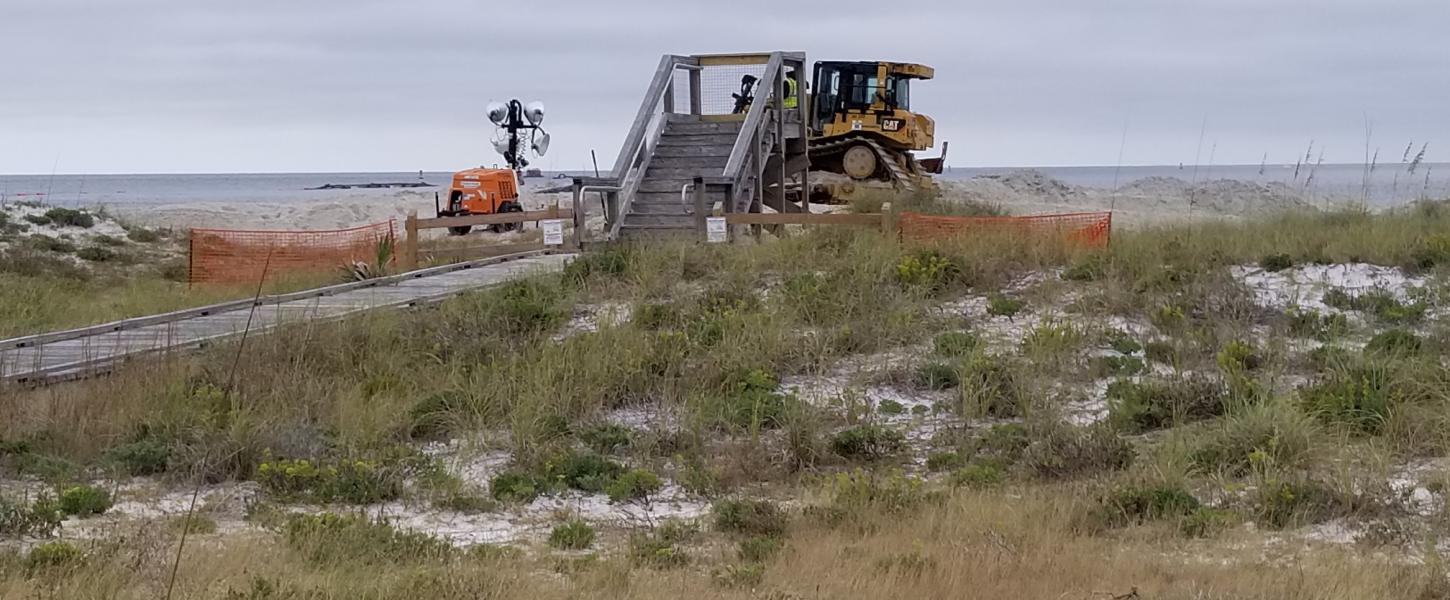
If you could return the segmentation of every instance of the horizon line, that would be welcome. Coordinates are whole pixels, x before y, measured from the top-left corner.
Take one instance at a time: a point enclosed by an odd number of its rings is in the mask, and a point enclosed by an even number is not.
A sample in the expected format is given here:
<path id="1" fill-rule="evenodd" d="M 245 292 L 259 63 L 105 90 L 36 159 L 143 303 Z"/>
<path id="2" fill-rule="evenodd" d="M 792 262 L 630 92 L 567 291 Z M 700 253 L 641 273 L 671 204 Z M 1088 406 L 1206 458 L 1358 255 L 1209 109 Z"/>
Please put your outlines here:
<path id="1" fill-rule="evenodd" d="M 947 165 L 946 169 L 972 169 L 976 170 L 997 169 L 1031 170 L 1044 169 L 1118 169 L 1141 168 L 1259 168 L 1282 168 L 1299 166 L 1320 167 L 1369 166 L 1363 162 L 1327 163 L 1320 164 L 1306 163 L 1247 163 L 1195 164 L 1185 163 L 1114 165 L 1108 164 L 1086 165 L 983 165 L 979 166 Z M 182 176 L 233 175 L 335 175 L 409 174 L 420 173 L 419 169 L 396 171 L 249 171 L 227 172 L 202 171 L 106 172 L 30 173 L 0 173 L 0 177 L 51 177 L 122 176 Z M 587 173 L 593 169 L 564 169 L 560 170 L 542 170 L 543 173 Z M 1450 165 L 1450 162 L 1425 161 L 1420 166 Z M 452 173 L 458 170 L 434 170 L 422 169 L 421 173 Z M 1378 169 L 1408 163 L 1379 163 Z"/>

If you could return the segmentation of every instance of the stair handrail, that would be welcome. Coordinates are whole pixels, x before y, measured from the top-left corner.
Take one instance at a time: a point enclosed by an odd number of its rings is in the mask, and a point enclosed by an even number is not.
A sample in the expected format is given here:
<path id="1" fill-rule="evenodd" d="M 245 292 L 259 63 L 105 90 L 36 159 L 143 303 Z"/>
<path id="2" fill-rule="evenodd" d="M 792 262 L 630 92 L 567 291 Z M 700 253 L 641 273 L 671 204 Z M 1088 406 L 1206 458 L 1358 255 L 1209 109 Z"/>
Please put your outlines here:
<path id="1" fill-rule="evenodd" d="M 739 184 L 744 177 L 743 167 L 752 145 L 758 144 L 764 127 L 768 124 L 764 118 L 771 102 L 767 102 L 768 94 L 761 94 L 759 90 L 768 86 L 769 93 L 776 93 L 784 64 L 784 53 L 779 51 L 771 52 L 757 89 L 756 96 L 751 105 L 721 175 L 737 184 L 734 189 L 738 190 L 742 189 Z M 735 202 L 735 198 L 728 198 L 728 202 Z"/>
<path id="2" fill-rule="evenodd" d="M 609 226 L 606 239 L 616 239 L 643 175 L 644 168 L 637 168 L 646 155 L 646 151 L 654 145 L 663 129 L 663 124 L 650 135 L 650 125 L 657 118 L 664 120 L 669 118 L 658 110 L 666 94 L 673 91 L 671 84 L 676 69 L 682 67 L 692 67 L 694 62 L 692 58 L 675 55 L 663 55 L 629 132 L 613 165 L 612 180 L 620 190 L 619 203 L 612 212 L 616 216 Z"/>

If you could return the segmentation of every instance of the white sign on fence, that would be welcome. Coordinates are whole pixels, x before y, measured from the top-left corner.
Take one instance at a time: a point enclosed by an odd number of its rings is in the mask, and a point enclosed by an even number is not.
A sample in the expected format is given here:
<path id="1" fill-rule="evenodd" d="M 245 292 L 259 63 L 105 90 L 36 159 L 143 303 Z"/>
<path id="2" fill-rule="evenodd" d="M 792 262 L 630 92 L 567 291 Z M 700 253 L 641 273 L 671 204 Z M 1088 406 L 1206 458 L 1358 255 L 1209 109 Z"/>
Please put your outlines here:
<path id="1" fill-rule="evenodd" d="M 563 231 L 563 221 L 558 219 L 552 220 L 544 220 L 540 221 L 543 233 L 544 240 L 544 244 L 548 246 L 560 246 L 564 244 Z"/>
<path id="2" fill-rule="evenodd" d="M 710 243 L 723 243 L 728 241 L 727 228 L 725 217 L 706 217 L 707 241 Z"/>

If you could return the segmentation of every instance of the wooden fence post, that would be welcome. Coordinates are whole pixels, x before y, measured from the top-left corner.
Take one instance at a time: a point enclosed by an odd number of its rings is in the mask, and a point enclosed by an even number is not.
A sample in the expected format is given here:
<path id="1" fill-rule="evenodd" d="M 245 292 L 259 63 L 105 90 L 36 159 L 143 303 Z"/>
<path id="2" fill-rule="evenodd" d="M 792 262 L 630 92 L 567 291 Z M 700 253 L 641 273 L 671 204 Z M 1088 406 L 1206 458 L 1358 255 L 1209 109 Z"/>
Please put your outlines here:
<path id="1" fill-rule="evenodd" d="M 707 222 L 708 213 L 707 215 L 708 206 L 706 199 L 706 191 L 703 177 L 695 177 L 693 181 L 694 191 L 694 211 L 695 223 L 697 230 L 698 239 L 703 242 L 708 241 Z"/>
<path id="2" fill-rule="evenodd" d="M 882 232 L 889 237 L 894 237 L 896 222 L 895 214 L 891 202 L 884 202 L 881 207 L 881 212 Z"/>
<path id="3" fill-rule="evenodd" d="M 584 241 L 585 227 L 584 210 L 582 192 L 582 182 L 577 178 L 573 180 L 572 192 L 573 224 L 572 246 L 574 250 L 578 251 L 582 249 L 582 245 Z"/>
<path id="4" fill-rule="evenodd" d="M 418 222 L 416 210 L 410 210 L 405 221 L 405 236 L 403 258 L 404 268 L 407 272 L 417 269 L 418 259 Z"/>

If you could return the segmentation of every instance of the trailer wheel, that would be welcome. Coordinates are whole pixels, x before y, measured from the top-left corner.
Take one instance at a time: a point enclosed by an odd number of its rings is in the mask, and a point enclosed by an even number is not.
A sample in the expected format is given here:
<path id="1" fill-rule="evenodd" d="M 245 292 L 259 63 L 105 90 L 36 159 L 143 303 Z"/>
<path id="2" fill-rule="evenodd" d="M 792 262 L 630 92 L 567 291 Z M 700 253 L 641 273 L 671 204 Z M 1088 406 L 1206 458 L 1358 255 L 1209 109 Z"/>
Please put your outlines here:
<path id="1" fill-rule="evenodd" d="M 457 227 L 449 227 L 448 229 L 449 235 L 454 236 L 461 236 L 466 235 L 471 232 L 472 226 L 459 226 Z"/>
<path id="2" fill-rule="evenodd" d="M 490 230 L 496 232 L 507 232 L 521 229 L 522 223 L 505 223 L 490 226 Z M 523 212 L 521 205 L 513 202 L 508 202 L 499 206 L 499 213 L 512 213 Z"/>

